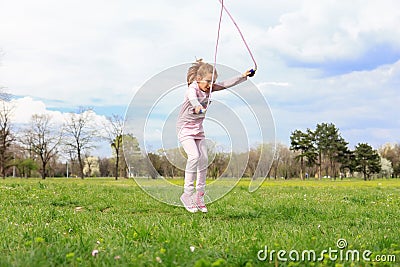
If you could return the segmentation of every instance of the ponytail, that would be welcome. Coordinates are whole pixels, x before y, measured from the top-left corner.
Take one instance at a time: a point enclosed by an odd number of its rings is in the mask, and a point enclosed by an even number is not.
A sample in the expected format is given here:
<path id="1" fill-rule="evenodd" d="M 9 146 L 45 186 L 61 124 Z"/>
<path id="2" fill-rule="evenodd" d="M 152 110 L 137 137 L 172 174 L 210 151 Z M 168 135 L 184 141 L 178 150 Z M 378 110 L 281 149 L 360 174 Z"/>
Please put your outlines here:
<path id="1" fill-rule="evenodd" d="M 197 59 L 195 63 L 193 63 L 191 67 L 188 70 L 187 77 L 187 81 L 188 85 L 195 81 L 197 76 L 203 77 L 207 74 L 210 73 L 212 74 L 214 70 L 214 67 L 210 64 L 203 62 L 203 60 L 201 59 Z M 214 78 L 215 80 L 217 77 L 217 73 L 215 69 Z"/>

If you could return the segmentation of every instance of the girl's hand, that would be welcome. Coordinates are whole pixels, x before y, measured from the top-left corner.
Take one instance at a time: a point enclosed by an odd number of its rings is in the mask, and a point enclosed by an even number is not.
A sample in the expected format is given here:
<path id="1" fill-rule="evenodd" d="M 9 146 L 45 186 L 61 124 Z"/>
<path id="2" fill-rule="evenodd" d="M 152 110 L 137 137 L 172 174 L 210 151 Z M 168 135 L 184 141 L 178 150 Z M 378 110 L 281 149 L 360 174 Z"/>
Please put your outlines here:
<path id="1" fill-rule="evenodd" d="M 244 77 L 253 77 L 255 73 L 255 70 L 254 69 L 250 69 L 248 70 L 241 75 Z"/>
<path id="2" fill-rule="evenodd" d="M 202 105 L 197 105 L 199 106 L 196 106 L 194 110 L 195 114 L 200 114 L 203 109 L 204 109 Z"/>

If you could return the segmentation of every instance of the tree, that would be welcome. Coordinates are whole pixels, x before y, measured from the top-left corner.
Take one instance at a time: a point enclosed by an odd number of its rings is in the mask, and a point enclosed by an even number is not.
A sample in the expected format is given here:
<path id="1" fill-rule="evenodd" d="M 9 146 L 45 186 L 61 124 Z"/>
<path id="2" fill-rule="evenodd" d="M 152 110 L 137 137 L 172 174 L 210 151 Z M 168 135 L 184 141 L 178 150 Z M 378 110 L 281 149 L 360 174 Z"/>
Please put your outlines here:
<path id="1" fill-rule="evenodd" d="M 285 179 L 289 179 L 292 175 L 291 171 L 290 170 L 291 165 L 290 163 L 291 159 L 291 155 L 292 153 L 288 147 L 280 143 L 277 143 L 276 146 L 274 159 L 272 163 L 270 171 L 268 176 L 270 177 L 274 177 L 274 179 L 277 179 L 278 175 L 280 177 L 284 177 Z M 298 176 L 298 173 L 294 174 Z M 250 162 L 251 158 L 249 158 Z"/>
<path id="2" fill-rule="evenodd" d="M 378 173 L 381 171 L 381 166 L 380 157 L 377 151 L 372 148 L 371 146 L 366 143 L 359 143 L 355 148 L 354 154 L 355 156 L 355 161 L 356 165 L 355 170 L 363 173 L 364 179 L 365 180 L 370 180 L 370 178 L 371 174 Z"/>
<path id="3" fill-rule="evenodd" d="M 248 161 L 247 165 L 246 172 L 249 177 L 253 177 L 255 173 L 259 162 L 260 154 L 260 150 L 257 146 L 257 148 L 251 148 L 248 155 Z M 215 171 L 217 171 L 217 169 L 215 170 L 212 169 L 213 173 Z M 211 166 L 209 167 L 213 167 L 215 166 Z"/>
<path id="4" fill-rule="evenodd" d="M 300 161 L 300 177 L 303 181 L 304 165 L 304 161 L 305 159 L 309 166 L 315 163 L 316 159 L 317 153 L 313 144 L 314 138 L 313 132 L 308 128 L 306 133 L 299 130 L 295 130 L 290 136 L 291 142 L 290 150 L 296 151 L 300 153 L 294 158 Z"/>
<path id="5" fill-rule="evenodd" d="M 51 159 L 56 156 L 58 152 L 57 149 L 61 142 L 62 136 L 63 135 L 62 130 L 56 130 L 56 127 L 52 124 L 51 120 L 51 116 L 47 114 L 37 115 L 37 114 L 32 116 L 29 128 L 25 130 L 25 137 L 23 141 L 35 155 L 37 155 L 41 162 L 41 175 L 42 179 L 45 179 L 47 175 L 47 166 Z"/>
<path id="6" fill-rule="evenodd" d="M 9 149 L 11 145 L 15 140 L 15 138 L 11 130 L 11 122 L 12 108 L 9 103 L 9 95 L 1 91 L 0 96 L 0 172 L 4 180 L 6 175 L 6 171 L 8 167 L 8 163 L 12 158 L 11 154 L 9 153 Z"/>
<path id="7" fill-rule="evenodd" d="M 387 159 L 391 162 L 393 170 L 392 176 L 397 178 L 400 174 L 400 145 L 398 144 L 386 144 L 380 148 L 379 151 L 382 157 Z"/>
<path id="8" fill-rule="evenodd" d="M 29 175 L 30 177 L 31 172 L 37 170 L 38 168 L 37 164 L 33 159 L 29 158 L 25 159 L 19 159 L 15 160 L 15 165 L 18 170 L 20 177 L 25 177 L 26 179 Z"/>
<path id="9" fill-rule="evenodd" d="M 383 177 L 392 177 L 393 170 L 391 161 L 388 160 L 388 159 L 381 157 L 381 173 Z"/>
<path id="10" fill-rule="evenodd" d="M 330 156 L 331 169 L 334 173 L 334 177 L 336 180 L 337 174 L 337 168 L 336 163 L 340 164 L 339 165 L 340 177 L 343 178 L 344 172 L 344 168 L 350 168 L 351 165 L 349 165 L 348 159 L 351 158 L 351 152 L 348 147 L 348 142 L 346 142 L 338 133 L 337 138 L 333 144 Z"/>
<path id="11" fill-rule="evenodd" d="M 338 156 L 337 157 L 338 162 L 341 164 L 339 170 L 344 175 L 340 177 L 342 178 L 346 175 L 346 171 L 347 172 L 351 174 L 355 171 L 355 161 L 354 152 L 350 150 L 346 147 L 346 149 L 342 150 Z"/>
<path id="12" fill-rule="evenodd" d="M 161 165 L 160 174 L 165 177 L 169 177 L 173 178 L 177 176 L 183 176 L 182 168 L 186 163 L 186 158 L 182 155 L 184 155 L 183 151 L 184 150 L 179 147 L 174 147 L 176 148 L 163 149 L 159 149 L 157 152 L 160 157 Z"/>
<path id="13" fill-rule="evenodd" d="M 86 158 L 85 156 L 85 161 L 84 174 L 88 177 L 96 177 L 100 175 L 99 159 L 100 158 L 96 157 L 87 156 Z"/>
<path id="14" fill-rule="evenodd" d="M 110 143 L 111 147 L 114 151 L 116 160 L 115 161 L 115 180 L 118 180 L 119 174 L 119 165 L 122 152 L 123 144 L 123 121 L 122 117 L 114 114 L 113 113 L 112 117 L 107 118 L 109 123 L 105 126 L 108 136 L 107 138 Z"/>
<path id="15" fill-rule="evenodd" d="M 213 160 L 210 164 L 208 168 L 208 172 L 210 177 L 214 179 L 216 179 L 220 177 L 224 172 L 228 164 L 228 160 L 226 160 L 230 157 L 228 155 L 222 152 L 216 152 L 215 156 Z"/>
<path id="16" fill-rule="evenodd" d="M 260 177 L 266 177 L 270 174 L 271 168 L 274 162 L 276 155 L 276 149 L 277 149 L 274 143 L 262 143 L 257 146 L 258 161 L 257 166 L 253 175 L 253 179 L 257 179 Z M 243 159 L 240 160 L 243 161 Z"/>
<path id="17" fill-rule="evenodd" d="M 111 164 L 112 164 L 110 159 L 108 158 L 100 158 L 99 161 L 99 166 L 100 176 L 103 177 L 110 177 L 112 175 L 111 171 L 112 167 Z"/>
<path id="18" fill-rule="evenodd" d="M 148 174 L 152 179 L 156 179 L 159 175 L 160 173 L 162 176 L 162 163 L 161 158 L 158 154 L 150 152 L 147 155 L 146 165 L 147 165 L 148 170 Z"/>
<path id="19" fill-rule="evenodd" d="M 348 143 L 340 136 L 339 129 L 332 123 L 320 123 L 322 124 L 317 124 L 316 129 L 314 132 L 314 138 L 318 155 L 319 179 L 322 175 L 322 167 L 325 166 L 325 174 L 329 176 L 332 174 L 336 178 L 336 165 L 338 158 L 341 154 L 345 153 L 346 148 Z"/>
<path id="20" fill-rule="evenodd" d="M 70 115 L 66 122 L 65 128 L 66 134 L 66 141 L 65 145 L 69 148 L 69 152 L 75 154 L 77 158 L 79 166 L 79 174 L 82 179 L 84 179 L 84 155 L 95 147 L 93 144 L 95 140 L 99 138 L 98 130 L 95 124 L 94 116 L 94 112 L 90 109 L 81 109 L 76 113 L 70 113 Z"/>
<path id="21" fill-rule="evenodd" d="M 285 145 L 278 143 L 277 148 L 275 160 L 275 164 L 273 164 L 274 168 L 274 176 L 276 180 L 278 176 L 280 177 L 284 177 L 285 179 L 289 179 L 294 176 L 298 176 L 298 172 L 294 171 L 296 163 L 294 159 L 295 159 L 294 154 L 290 149 L 290 148 Z"/>

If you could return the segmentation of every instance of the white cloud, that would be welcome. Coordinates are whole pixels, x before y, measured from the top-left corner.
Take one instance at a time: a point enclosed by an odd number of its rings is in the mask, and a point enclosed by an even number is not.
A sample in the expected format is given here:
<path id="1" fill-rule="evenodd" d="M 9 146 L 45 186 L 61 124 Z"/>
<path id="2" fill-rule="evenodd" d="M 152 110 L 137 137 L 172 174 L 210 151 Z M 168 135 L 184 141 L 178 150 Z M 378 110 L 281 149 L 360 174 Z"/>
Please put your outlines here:
<path id="1" fill-rule="evenodd" d="M 258 84 L 257 86 L 261 88 L 264 87 L 268 86 L 281 87 L 286 87 L 290 86 L 290 83 L 286 82 L 270 81 L 272 82 L 263 82 Z"/>
<path id="2" fill-rule="evenodd" d="M 282 14 L 278 25 L 272 25 L 268 27 L 264 40 L 265 46 L 272 48 L 292 60 L 303 62 L 319 63 L 327 61 L 354 60 L 363 57 L 365 53 L 377 46 L 400 46 L 400 30 L 398 26 L 400 22 L 400 13 L 399 2 L 390 0 L 384 1 L 317 1 L 306 0 L 298 10 Z"/>
<path id="3" fill-rule="evenodd" d="M 57 125 L 62 126 L 70 117 L 74 113 L 68 112 L 63 112 L 51 110 L 47 108 L 45 103 L 39 100 L 35 100 L 30 97 L 24 97 L 22 98 L 13 99 L 9 102 L 5 102 L 8 106 L 11 111 L 11 119 L 12 123 L 18 125 L 22 125 L 26 124 L 30 122 L 33 115 L 41 115 L 46 114 L 50 116 L 52 121 Z M 104 128 L 104 125 L 108 125 L 108 121 L 106 117 L 101 115 L 98 115 L 92 111 L 88 111 L 91 112 L 92 119 L 91 123 L 96 127 L 100 129 Z"/>
<path id="4" fill-rule="evenodd" d="M 33 115 L 47 114 L 51 116 L 54 121 L 58 122 L 58 124 L 62 124 L 64 120 L 64 117 L 62 113 L 58 111 L 52 111 L 46 109 L 46 105 L 41 101 L 34 100 L 30 97 L 22 97 L 24 98 L 12 99 L 8 104 L 12 111 L 12 122 L 15 124 L 25 124 L 29 123 Z"/>

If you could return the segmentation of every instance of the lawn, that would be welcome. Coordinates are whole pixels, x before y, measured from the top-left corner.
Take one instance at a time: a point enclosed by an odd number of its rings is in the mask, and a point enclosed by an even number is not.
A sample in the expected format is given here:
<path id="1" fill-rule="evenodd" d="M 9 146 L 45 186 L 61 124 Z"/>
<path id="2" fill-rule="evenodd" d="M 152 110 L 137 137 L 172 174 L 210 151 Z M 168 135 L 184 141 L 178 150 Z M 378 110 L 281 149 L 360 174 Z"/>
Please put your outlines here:
<path id="1" fill-rule="evenodd" d="M 254 193 L 247 192 L 249 181 L 243 180 L 228 194 L 221 199 L 208 205 L 209 214 L 190 214 L 181 207 L 172 206 L 159 202 L 143 192 L 133 179 L 118 180 L 99 178 L 76 179 L 56 178 L 43 180 L 32 179 L 9 178 L 0 181 L 0 266 L 400 266 L 400 179 L 383 179 L 371 181 L 313 181 L 267 181 Z"/>

